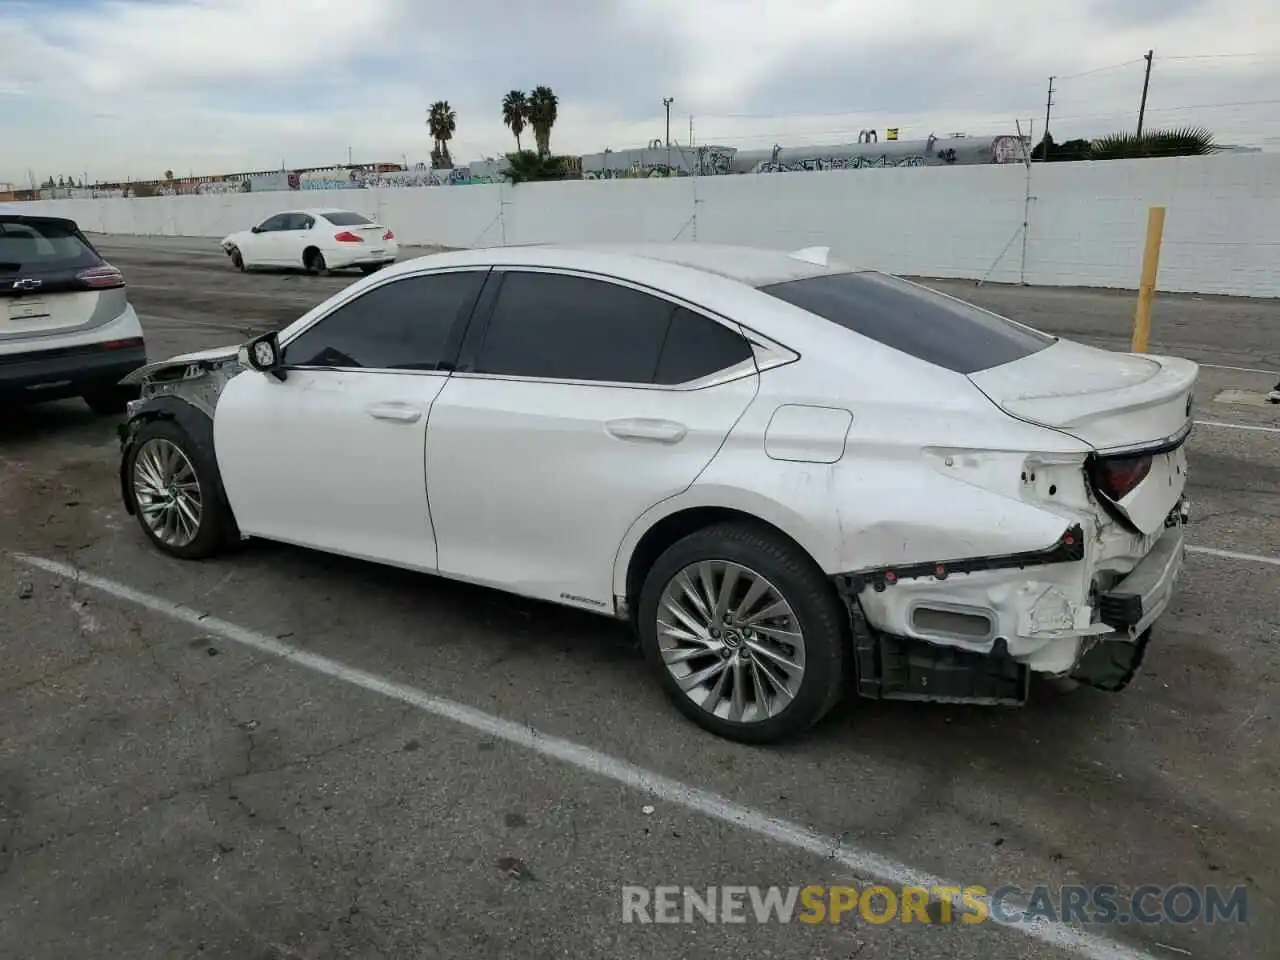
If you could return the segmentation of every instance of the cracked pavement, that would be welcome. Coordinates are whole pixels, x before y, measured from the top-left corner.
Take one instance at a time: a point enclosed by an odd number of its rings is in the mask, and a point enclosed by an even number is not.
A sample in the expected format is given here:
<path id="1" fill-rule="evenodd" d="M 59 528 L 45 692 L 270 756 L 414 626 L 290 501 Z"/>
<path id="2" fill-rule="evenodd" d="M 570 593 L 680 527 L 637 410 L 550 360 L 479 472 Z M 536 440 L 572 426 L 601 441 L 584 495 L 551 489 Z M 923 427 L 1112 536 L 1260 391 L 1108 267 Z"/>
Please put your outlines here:
<path id="1" fill-rule="evenodd" d="M 1041 690 L 1022 711 L 848 702 L 798 745 L 751 750 L 696 731 L 664 701 L 623 632 L 607 620 L 391 569 L 264 543 L 207 563 L 178 563 L 154 552 L 119 505 L 114 424 L 71 401 L 0 418 L 0 952 L 1 957 L 266 958 L 823 957 L 1015 958 L 1068 956 L 1007 931 L 951 925 L 622 925 L 620 884 L 800 884 L 851 881 L 828 863 L 176 621 L 13 561 L 8 550 L 55 559 L 356 667 L 583 744 L 965 884 L 1249 885 L 1249 925 L 1174 925 L 1106 931 L 1157 956 L 1239 960 L 1267 955 L 1280 929 L 1278 716 L 1280 568 L 1195 555 L 1137 681 L 1122 695 Z M 106 256 L 125 270 L 155 358 L 230 342 L 288 321 L 354 278 L 235 274 L 211 243 L 128 239 L 101 243 Z M 1191 441 L 1192 543 L 1253 554 L 1280 555 L 1280 435 L 1199 428 Z M 1160 296 L 1155 307 L 1153 348 L 1232 366 L 1280 367 L 1280 303 Z M 938 285 L 950 292 L 1092 343 L 1121 345 L 1133 299 L 1107 292 Z M 1204 368 L 1198 418 L 1280 427 L 1280 410 L 1218 404 L 1221 389 L 1267 390 L 1276 376 Z"/>

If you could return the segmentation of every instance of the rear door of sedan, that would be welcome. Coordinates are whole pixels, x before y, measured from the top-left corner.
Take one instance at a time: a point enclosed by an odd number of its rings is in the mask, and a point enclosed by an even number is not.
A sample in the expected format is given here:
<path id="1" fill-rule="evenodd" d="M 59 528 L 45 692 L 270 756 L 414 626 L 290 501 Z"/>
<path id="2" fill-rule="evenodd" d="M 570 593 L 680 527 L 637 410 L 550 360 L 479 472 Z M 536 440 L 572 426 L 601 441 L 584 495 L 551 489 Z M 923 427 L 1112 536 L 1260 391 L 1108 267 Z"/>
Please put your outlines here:
<path id="1" fill-rule="evenodd" d="M 427 440 L 427 480 L 442 573 L 536 597 L 612 613 L 612 573 L 618 547 L 631 524 L 653 505 L 688 488 L 716 453 L 757 392 L 758 376 L 751 347 L 738 326 L 651 291 L 608 278 L 565 270 L 496 267 L 482 295 L 454 373 L 433 405 Z"/>

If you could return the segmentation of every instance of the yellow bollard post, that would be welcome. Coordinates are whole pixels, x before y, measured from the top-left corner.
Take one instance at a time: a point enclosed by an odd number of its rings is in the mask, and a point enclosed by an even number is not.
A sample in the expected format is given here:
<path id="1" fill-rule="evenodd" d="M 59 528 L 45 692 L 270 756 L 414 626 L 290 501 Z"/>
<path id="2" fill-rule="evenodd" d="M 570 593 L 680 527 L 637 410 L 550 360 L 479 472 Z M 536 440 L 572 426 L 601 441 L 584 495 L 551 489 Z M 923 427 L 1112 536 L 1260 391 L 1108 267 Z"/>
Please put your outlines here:
<path id="1" fill-rule="evenodd" d="M 1149 210 L 1145 247 L 1132 339 L 1132 352 L 1143 353 L 1147 351 L 1150 329 L 1151 302 L 1154 296 L 1166 209 L 1162 206 L 1153 206 Z"/>

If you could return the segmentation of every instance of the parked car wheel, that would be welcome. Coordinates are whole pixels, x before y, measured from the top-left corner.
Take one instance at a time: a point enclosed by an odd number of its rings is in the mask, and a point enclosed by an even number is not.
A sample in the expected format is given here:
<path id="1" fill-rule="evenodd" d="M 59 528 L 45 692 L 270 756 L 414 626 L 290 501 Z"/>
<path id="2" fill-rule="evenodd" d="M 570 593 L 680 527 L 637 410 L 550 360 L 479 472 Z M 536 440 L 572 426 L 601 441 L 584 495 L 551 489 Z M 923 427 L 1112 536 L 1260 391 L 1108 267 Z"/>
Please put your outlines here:
<path id="1" fill-rule="evenodd" d="M 808 730 L 839 701 L 844 687 L 848 616 L 824 575 L 806 555 L 782 536 L 751 524 L 733 522 L 696 531 L 673 545 L 659 557 L 644 581 L 638 612 L 641 648 L 667 694 L 686 717 L 715 734 L 736 741 L 761 744 L 781 741 Z"/>
<path id="2" fill-rule="evenodd" d="M 304 254 L 304 266 L 309 273 L 320 275 L 325 275 L 328 270 L 326 261 L 322 252 L 315 248 L 309 248 Z"/>
<path id="3" fill-rule="evenodd" d="M 128 490 L 139 524 L 152 543 L 168 554 L 184 559 L 202 559 L 218 552 L 224 542 L 226 520 L 221 511 L 211 456 L 194 442 L 183 428 L 170 420 L 154 420 L 141 426 L 133 436 L 126 464 Z"/>

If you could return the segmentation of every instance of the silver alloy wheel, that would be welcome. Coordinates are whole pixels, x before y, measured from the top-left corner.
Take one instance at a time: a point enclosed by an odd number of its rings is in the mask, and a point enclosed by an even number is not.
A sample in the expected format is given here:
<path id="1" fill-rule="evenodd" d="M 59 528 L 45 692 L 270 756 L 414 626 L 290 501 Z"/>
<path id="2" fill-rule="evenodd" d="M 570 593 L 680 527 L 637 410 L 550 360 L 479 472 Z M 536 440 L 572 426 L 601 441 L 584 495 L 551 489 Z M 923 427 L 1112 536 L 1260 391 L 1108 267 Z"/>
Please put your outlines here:
<path id="1" fill-rule="evenodd" d="M 133 488 L 138 509 L 144 521 L 157 539 L 169 546 L 184 547 L 193 542 L 199 533 L 203 509 L 201 492 L 194 466 L 184 452 L 172 441 L 162 438 L 153 438 L 144 442 L 135 458 L 133 472 Z"/>
<path id="2" fill-rule="evenodd" d="M 664 664 L 686 695 L 703 709 L 721 719 L 743 723 L 763 722 L 781 713 L 799 692 L 805 669 L 805 641 L 794 611 L 773 583 L 746 567 L 729 561 L 709 560 L 688 565 L 669 580 L 660 598 L 657 619 L 658 646 Z"/>

